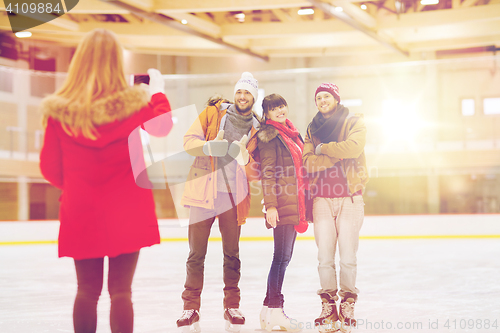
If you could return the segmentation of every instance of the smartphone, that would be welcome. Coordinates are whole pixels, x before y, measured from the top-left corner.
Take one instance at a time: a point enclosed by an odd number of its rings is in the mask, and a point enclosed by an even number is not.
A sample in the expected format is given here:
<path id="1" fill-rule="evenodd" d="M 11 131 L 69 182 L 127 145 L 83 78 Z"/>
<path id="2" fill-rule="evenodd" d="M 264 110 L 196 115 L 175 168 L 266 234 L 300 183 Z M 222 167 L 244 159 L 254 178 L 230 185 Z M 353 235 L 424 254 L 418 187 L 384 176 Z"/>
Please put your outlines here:
<path id="1" fill-rule="evenodd" d="M 131 81 L 131 85 L 134 85 L 142 83 L 149 84 L 150 80 L 150 78 L 148 74 L 134 74 L 132 75 L 133 79 Z"/>

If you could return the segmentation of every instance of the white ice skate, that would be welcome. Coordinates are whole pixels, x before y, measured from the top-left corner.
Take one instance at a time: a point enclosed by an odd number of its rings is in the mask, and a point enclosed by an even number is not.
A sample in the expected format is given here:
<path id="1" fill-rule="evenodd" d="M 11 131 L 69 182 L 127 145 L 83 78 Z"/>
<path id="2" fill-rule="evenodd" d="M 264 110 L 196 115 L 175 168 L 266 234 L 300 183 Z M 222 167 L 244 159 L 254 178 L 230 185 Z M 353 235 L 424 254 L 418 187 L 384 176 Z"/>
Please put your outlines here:
<path id="1" fill-rule="evenodd" d="M 241 327 L 245 322 L 245 318 L 241 312 L 238 308 L 229 308 L 224 311 L 225 327 L 226 331 L 236 333 L 240 332 L 241 328 Z"/>
<path id="2" fill-rule="evenodd" d="M 340 331 L 343 333 L 350 333 L 353 327 L 356 327 L 356 321 L 354 318 L 354 310 L 355 302 L 353 298 L 348 298 L 347 300 L 343 301 L 340 305 L 339 317 L 340 321 Z"/>
<path id="3" fill-rule="evenodd" d="M 184 310 L 181 317 L 176 322 L 178 327 L 182 333 L 197 333 L 201 332 L 201 329 L 199 323 L 200 316 L 198 311 L 196 310 Z"/>
<path id="4" fill-rule="evenodd" d="M 297 325 L 292 323 L 292 321 L 284 312 L 283 308 L 269 308 L 266 318 L 266 328 L 265 326 L 266 331 L 271 332 L 275 326 L 279 326 L 281 331 L 294 332 L 298 332 L 302 330 Z"/>
<path id="5" fill-rule="evenodd" d="M 266 315 L 268 310 L 268 306 L 263 306 L 263 308 L 262 308 L 259 316 L 261 328 L 263 331 L 266 327 Z"/>

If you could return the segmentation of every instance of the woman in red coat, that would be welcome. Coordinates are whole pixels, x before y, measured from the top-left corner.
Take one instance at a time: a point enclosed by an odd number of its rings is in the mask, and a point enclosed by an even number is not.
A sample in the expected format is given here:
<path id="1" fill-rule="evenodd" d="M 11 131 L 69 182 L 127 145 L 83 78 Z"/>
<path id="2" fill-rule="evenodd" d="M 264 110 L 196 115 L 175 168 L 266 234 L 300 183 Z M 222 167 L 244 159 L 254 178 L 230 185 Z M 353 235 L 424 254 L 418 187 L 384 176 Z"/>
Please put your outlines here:
<path id="1" fill-rule="evenodd" d="M 73 315 L 75 332 L 95 332 L 97 320 L 97 303 L 103 285 L 103 261 L 105 256 L 109 257 L 108 287 L 111 299 L 111 332 L 133 332 L 133 309 L 131 299 L 131 286 L 140 248 L 160 243 L 159 233 L 152 191 L 136 185 L 129 154 L 129 135 L 146 121 L 170 111 L 170 105 L 164 93 L 164 82 L 160 72 L 153 69 L 148 70 L 150 77 L 149 93 L 140 87 L 128 87 L 123 70 L 122 48 L 113 33 L 103 29 L 97 29 L 88 33 L 79 45 L 71 62 L 66 80 L 58 91 L 42 101 L 41 108 L 44 123 L 46 127 L 43 147 L 40 156 L 40 166 L 43 176 L 53 185 L 62 190 L 60 210 L 59 257 L 74 257 L 78 284 Z"/>

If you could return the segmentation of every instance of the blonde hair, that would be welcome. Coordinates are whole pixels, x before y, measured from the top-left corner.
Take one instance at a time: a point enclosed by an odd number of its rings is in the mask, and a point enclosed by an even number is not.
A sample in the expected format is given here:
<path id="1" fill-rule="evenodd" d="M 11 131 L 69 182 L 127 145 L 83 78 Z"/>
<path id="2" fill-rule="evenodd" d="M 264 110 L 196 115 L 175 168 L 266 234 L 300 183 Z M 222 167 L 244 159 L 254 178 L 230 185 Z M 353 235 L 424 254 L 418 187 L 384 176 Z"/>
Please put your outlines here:
<path id="1" fill-rule="evenodd" d="M 82 135 L 93 140 L 97 140 L 97 132 L 91 118 L 91 105 L 93 101 L 123 90 L 127 87 L 123 65 L 123 49 L 114 33 L 104 29 L 95 29 L 86 34 L 78 46 L 69 66 L 68 75 L 62 86 L 55 94 L 66 99 L 71 103 L 80 103 L 83 107 L 79 111 L 68 115 L 61 123 L 65 132 L 72 136 Z"/>

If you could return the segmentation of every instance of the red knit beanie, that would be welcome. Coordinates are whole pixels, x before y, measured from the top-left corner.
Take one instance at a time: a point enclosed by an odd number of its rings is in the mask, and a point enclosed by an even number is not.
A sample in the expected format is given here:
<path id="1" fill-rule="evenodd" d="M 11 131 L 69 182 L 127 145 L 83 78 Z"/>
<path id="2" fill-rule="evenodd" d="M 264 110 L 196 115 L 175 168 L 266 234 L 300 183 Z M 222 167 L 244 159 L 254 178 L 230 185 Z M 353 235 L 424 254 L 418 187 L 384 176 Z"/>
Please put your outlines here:
<path id="1" fill-rule="evenodd" d="M 339 89 L 337 85 L 330 83 L 323 83 L 316 89 L 315 96 L 315 98 L 317 94 L 322 91 L 325 91 L 331 94 L 335 97 L 338 102 L 340 102 L 341 98 L 340 99 Z"/>

